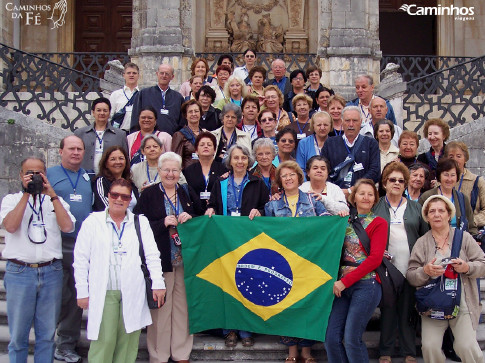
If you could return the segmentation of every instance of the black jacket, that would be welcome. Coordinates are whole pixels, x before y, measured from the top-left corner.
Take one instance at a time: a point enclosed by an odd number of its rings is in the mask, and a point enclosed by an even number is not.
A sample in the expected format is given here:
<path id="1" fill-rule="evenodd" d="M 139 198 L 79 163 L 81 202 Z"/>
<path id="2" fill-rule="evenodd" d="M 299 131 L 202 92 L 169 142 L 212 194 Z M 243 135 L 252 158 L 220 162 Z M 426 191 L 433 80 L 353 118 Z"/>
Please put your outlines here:
<path id="1" fill-rule="evenodd" d="M 108 206 L 108 193 L 113 180 L 110 180 L 102 176 L 98 176 L 92 184 L 92 188 L 94 196 L 93 206 L 92 208 L 93 212 L 105 210 Z M 136 200 L 140 199 L 139 198 L 139 194 L 137 188 L 132 181 L 132 190 Z"/>

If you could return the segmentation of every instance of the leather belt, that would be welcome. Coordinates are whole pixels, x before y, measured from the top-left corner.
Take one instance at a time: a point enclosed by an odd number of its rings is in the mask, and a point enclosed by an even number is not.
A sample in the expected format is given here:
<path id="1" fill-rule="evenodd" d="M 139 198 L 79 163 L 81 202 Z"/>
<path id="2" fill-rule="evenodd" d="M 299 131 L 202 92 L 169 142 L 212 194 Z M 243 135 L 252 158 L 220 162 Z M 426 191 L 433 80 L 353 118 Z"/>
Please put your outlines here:
<path id="1" fill-rule="evenodd" d="M 58 261 L 58 259 L 54 259 L 50 261 L 41 263 L 29 263 L 14 259 L 8 259 L 10 262 L 23 266 L 34 268 L 38 268 L 48 266 L 52 264 L 57 261 Z"/>

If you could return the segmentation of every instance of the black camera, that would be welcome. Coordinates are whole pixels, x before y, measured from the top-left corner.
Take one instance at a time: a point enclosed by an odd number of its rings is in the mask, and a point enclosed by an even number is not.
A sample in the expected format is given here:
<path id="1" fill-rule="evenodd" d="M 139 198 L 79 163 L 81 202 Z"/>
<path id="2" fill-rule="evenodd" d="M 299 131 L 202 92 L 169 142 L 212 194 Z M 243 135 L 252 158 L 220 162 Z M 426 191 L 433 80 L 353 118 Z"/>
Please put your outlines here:
<path id="1" fill-rule="evenodd" d="M 40 195 L 42 192 L 44 187 L 43 186 L 43 179 L 41 175 L 36 173 L 32 173 L 32 179 L 27 185 L 27 192 L 32 195 Z"/>

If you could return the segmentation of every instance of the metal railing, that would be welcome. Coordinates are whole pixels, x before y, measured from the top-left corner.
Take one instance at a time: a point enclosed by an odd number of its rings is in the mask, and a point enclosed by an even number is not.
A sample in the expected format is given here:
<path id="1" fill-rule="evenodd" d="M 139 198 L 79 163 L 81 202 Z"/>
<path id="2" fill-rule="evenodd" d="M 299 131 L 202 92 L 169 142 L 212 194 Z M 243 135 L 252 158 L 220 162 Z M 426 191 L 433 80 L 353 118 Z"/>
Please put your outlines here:
<path id="1" fill-rule="evenodd" d="M 482 99 L 485 95 L 485 56 L 481 56 L 457 64 L 407 82 L 407 90 L 403 100 L 404 110 L 408 113 L 404 123 L 411 121 L 414 125 L 413 129 L 417 130 L 421 128 L 426 120 L 433 117 L 438 117 L 446 120 L 451 128 L 462 123 L 485 116 L 485 103 Z"/>

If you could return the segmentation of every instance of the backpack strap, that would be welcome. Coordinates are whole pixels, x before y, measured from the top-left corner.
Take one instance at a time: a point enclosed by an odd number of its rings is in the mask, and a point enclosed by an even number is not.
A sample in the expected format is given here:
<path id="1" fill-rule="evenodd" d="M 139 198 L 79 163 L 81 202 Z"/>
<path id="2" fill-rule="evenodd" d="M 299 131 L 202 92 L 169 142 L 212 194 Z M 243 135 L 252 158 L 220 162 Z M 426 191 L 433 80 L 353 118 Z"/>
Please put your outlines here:
<path id="1" fill-rule="evenodd" d="M 478 184 L 480 176 L 477 176 L 473 185 L 470 198 L 470 203 L 473 211 L 475 211 L 476 206 L 478 201 L 479 193 Z"/>
<path id="2" fill-rule="evenodd" d="M 459 256 L 459 254 L 461 249 L 463 236 L 463 232 L 461 229 L 455 228 L 455 232 L 453 237 L 451 253 L 451 257 L 452 259 L 460 257 Z"/>
<path id="3" fill-rule="evenodd" d="M 460 210 L 461 215 L 460 218 L 460 223 L 459 227 L 457 224 L 457 228 L 461 230 L 468 230 L 468 221 L 466 216 L 465 201 L 463 193 L 462 193 L 458 191 L 454 190 L 457 193 Z"/>

